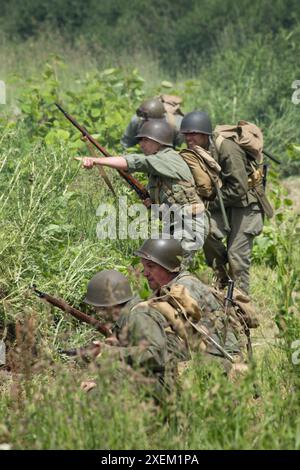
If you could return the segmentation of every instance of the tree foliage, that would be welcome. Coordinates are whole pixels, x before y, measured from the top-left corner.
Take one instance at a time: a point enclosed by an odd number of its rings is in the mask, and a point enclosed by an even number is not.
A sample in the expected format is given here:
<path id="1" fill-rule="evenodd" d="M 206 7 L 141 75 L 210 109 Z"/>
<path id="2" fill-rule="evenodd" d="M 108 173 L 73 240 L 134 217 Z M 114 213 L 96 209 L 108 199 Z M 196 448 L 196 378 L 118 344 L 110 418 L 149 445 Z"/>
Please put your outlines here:
<path id="1" fill-rule="evenodd" d="M 133 0 L 126 2 L 119 0 L 54 0 L 50 2 L 43 0 L 13 0 L 4 6 L 2 13 L 3 28 L 12 36 L 23 39 L 36 35 L 46 27 L 62 32 L 71 42 L 78 36 L 83 36 L 100 42 L 105 49 L 114 50 L 117 54 L 132 50 L 151 50 L 166 67 L 183 65 L 196 57 L 201 57 L 214 52 L 217 46 L 224 47 L 224 42 L 232 48 L 238 49 L 257 34 L 266 35 L 270 34 L 274 37 L 283 29 L 290 31 L 300 22 L 300 3 L 296 0 L 276 0 L 271 3 L 267 0 L 245 0 L 238 2 L 231 0 L 176 0 L 172 2 L 168 0 Z"/>

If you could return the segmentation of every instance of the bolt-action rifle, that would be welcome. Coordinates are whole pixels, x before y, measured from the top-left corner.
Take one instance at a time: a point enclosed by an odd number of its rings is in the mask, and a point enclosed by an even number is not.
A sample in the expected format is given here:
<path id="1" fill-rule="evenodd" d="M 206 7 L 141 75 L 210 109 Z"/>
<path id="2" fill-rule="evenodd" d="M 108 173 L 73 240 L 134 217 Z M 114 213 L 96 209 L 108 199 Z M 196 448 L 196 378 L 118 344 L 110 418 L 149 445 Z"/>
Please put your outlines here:
<path id="1" fill-rule="evenodd" d="M 96 319 L 88 315 L 73 307 L 63 300 L 46 293 L 38 290 L 34 284 L 31 288 L 34 293 L 40 298 L 43 299 L 52 305 L 67 313 L 68 313 L 80 321 L 91 325 L 98 331 L 106 337 L 110 337 L 113 333 L 106 326 Z"/>
<path id="2" fill-rule="evenodd" d="M 232 305 L 234 309 L 238 306 L 237 305 L 233 298 L 234 286 L 234 281 L 231 279 L 229 279 L 228 282 L 227 292 L 225 298 L 224 304 L 226 319 L 226 329 L 228 325 L 228 310 L 230 306 L 230 304 Z M 240 320 L 243 326 L 245 335 L 246 335 L 247 339 L 247 351 L 250 362 L 253 358 L 253 352 L 252 348 L 251 337 L 249 328 L 247 324 L 244 320 Z M 240 315 L 237 316 L 240 318 Z"/>
<path id="3" fill-rule="evenodd" d="M 220 206 L 221 213 L 224 225 L 224 230 L 227 232 L 225 233 L 229 233 L 231 229 L 229 223 L 225 208 L 222 194 L 219 186 L 217 182 L 214 182 L 214 186 L 216 191 L 217 196 Z"/>
<path id="4" fill-rule="evenodd" d="M 228 281 L 227 292 L 225 297 L 224 306 L 225 310 L 225 314 L 227 317 L 229 307 L 229 303 L 233 305 L 233 296 L 234 286 L 234 282 L 233 280 L 229 278 Z"/>
<path id="5" fill-rule="evenodd" d="M 274 162 L 279 165 L 281 164 L 281 161 L 276 158 L 275 157 L 274 155 L 269 152 L 265 150 L 262 150 L 262 153 Z"/>
<path id="6" fill-rule="evenodd" d="M 225 344 L 226 341 L 228 328 L 229 322 L 229 312 L 230 304 L 233 305 L 233 301 L 234 281 L 230 278 L 228 276 L 228 281 L 227 292 L 225 296 L 224 303 L 225 324 L 223 339 Z"/>
<path id="7" fill-rule="evenodd" d="M 64 115 L 81 133 L 83 137 L 84 137 L 92 144 L 106 157 L 112 157 L 109 153 L 104 147 L 100 145 L 98 141 L 91 136 L 83 126 L 82 126 L 69 114 L 57 103 L 55 103 L 56 106 Z M 134 177 L 123 170 L 117 170 L 122 178 L 126 180 L 126 181 L 134 190 L 142 201 L 143 200 L 150 198 L 150 196 L 146 188 Z"/>

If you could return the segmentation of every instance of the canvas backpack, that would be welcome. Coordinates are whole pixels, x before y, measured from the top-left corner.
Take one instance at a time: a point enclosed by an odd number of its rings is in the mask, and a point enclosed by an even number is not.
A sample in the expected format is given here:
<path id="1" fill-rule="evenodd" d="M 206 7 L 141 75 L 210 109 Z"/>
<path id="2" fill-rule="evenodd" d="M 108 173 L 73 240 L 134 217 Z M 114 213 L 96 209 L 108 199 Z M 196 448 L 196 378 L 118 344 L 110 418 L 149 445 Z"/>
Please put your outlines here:
<path id="1" fill-rule="evenodd" d="M 185 149 L 179 152 L 182 157 L 189 167 L 193 176 L 195 183 L 197 193 L 201 199 L 210 201 L 214 199 L 217 193 L 217 188 L 221 188 L 222 184 L 220 176 L 221 168 L 219 165 L 209 152 L 199 146 L 195 146 L 194 149 Z"/>
<path id="2" fill-rule="evenodd" d="M 166 117 L 167 122 L 174 128 L 176 127 L 176 120 L 175 115 L 179 115 L 182 116 L 184 115 L 180 108 L 181 103 L 182 105 L 182 98 L 178 97 L 180 96 L 163 94 L 158 97 L 161 101 L 162 102 L 165 109 Z"/>
<path id="3" fill-rule="evenodd" d="M 216 150 L 219 152 L 224 139 L 231 139 L 244 150 L 248 159 L 252 171 L 248 174 L 248 187 L 254 191 L 265 215 L 270 219 L 273 215 L 273 209 L 267 197 L 262 183 L 264 178 L 263 161 L 263 134 L 259 127 L 252 123 L 241 120 L 235 126 L 225 125 L 216 126 L 213 134 Z"/>
<path id="4" fill-rule="evenodd" d="M 163 104 L 166 111 L 166 113 L 173 114 L 179 114 L 183 116 L 184 115 L 181 111 L 180 106 L 182 103 L 182 98 L 178 96 L 175 95 L 171 95 L 163 94 L 159 96 L 159 98 Z"/>
<path id="5" fill-rule="evenodd" d="M 227 125 L 222 125 L 216 126 L 214 131 L 215 143 L 218 152 L 224 139 L 231 139 L 237 144 L 246 152 L 247 156 L 254 160 L 258 165 L 261 165 L 263 161 L 263 136 L 262 131 L 254 124 L 242 120 L 238 122 L 238 124 L 233 126 Z"/>
<path id="6" fill-rule="evenodd" d="M 250 329 L 259 327 L 259 322 L 256 311 L 253 304 L 251 302 L 249 297 L 238 289 L 234 287 L 232 302 L 230 307 L 235 318 L 240 324 L 244 329 Z M 225 305 L 226 294 L 218 288 L 211 288 L 211 291 L 218 301 L 223 305 Z"/>
<path id="7" fill-rule="evenodd" d="M 226 357 L 230 357 L 219 341 L 213 338 L 214 331 L 199 322 L 203 316 L 204 312 L 202 312 L 197 302 L 190 294 L 187 288 L 179 284 L 172 284 L 174 285 L 162 287 L 160 296 L 151 298 L 143 304 L 156 309 L 160 312 L 167 322 L 168 326 L 166 333 L 171 332 L 175 333 L 185 344 L 188 350 L 207 352 L 220 353 Z M 224 316 L 222 310 L 214 312 L 214 328 L 221 329 L 225 326 L 221 319 Z"/>

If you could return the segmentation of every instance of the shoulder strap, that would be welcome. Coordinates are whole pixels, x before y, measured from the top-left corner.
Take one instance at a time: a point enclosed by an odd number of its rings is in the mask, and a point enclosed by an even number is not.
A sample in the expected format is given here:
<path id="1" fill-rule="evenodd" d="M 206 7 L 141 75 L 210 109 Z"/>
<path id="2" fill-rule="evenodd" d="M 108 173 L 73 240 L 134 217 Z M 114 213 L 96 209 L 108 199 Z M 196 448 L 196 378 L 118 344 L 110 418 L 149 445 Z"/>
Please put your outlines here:
<path id="1" fill-rule="evenodd" d="M 218 152 L 220 152 L 220 150 L 222 143 L 225 139 L 220 133 L 216 138 L 215 141 L 215 146 Z"/>
<path id="2" fill-rule="evenodd" d="M 178 307 L 183 315 L 185 319 L 191 327 L 195 330 L 211 344 L 215 346 L 223 355 L 223 356 L 229 360 L 233 363 L 234 361 L 233 357 L 216 341 L 215 341 L 209 333 L 209 331 L 202 325 L 197 324 L 191 321 L 189 318 L 186 310 L 176 298 L 170 295 L 170 296 L 176 303 Z"/>

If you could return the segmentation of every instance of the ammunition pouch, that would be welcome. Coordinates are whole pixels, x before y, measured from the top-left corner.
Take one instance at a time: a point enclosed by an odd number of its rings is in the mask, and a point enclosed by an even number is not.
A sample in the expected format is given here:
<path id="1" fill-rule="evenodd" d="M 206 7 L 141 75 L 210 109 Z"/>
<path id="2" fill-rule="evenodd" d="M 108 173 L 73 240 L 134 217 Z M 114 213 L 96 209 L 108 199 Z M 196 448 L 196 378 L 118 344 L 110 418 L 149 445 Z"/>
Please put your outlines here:
<path id="1" fill-rule="evenodd" d="M 175 204 L 181 205 L 181 206 L 189 204 L 193 204 L 198 205 L 202 202 L 196 192 L 195 186 L 194 186 L 193 182 L 189 181 L 180 180 L 176 185 L 171 186 L 164 180 L 161 187 L 167 196 L 168 202 L 170 205 Z M 204 204 L 202 203 L 204 209 Z"/>

